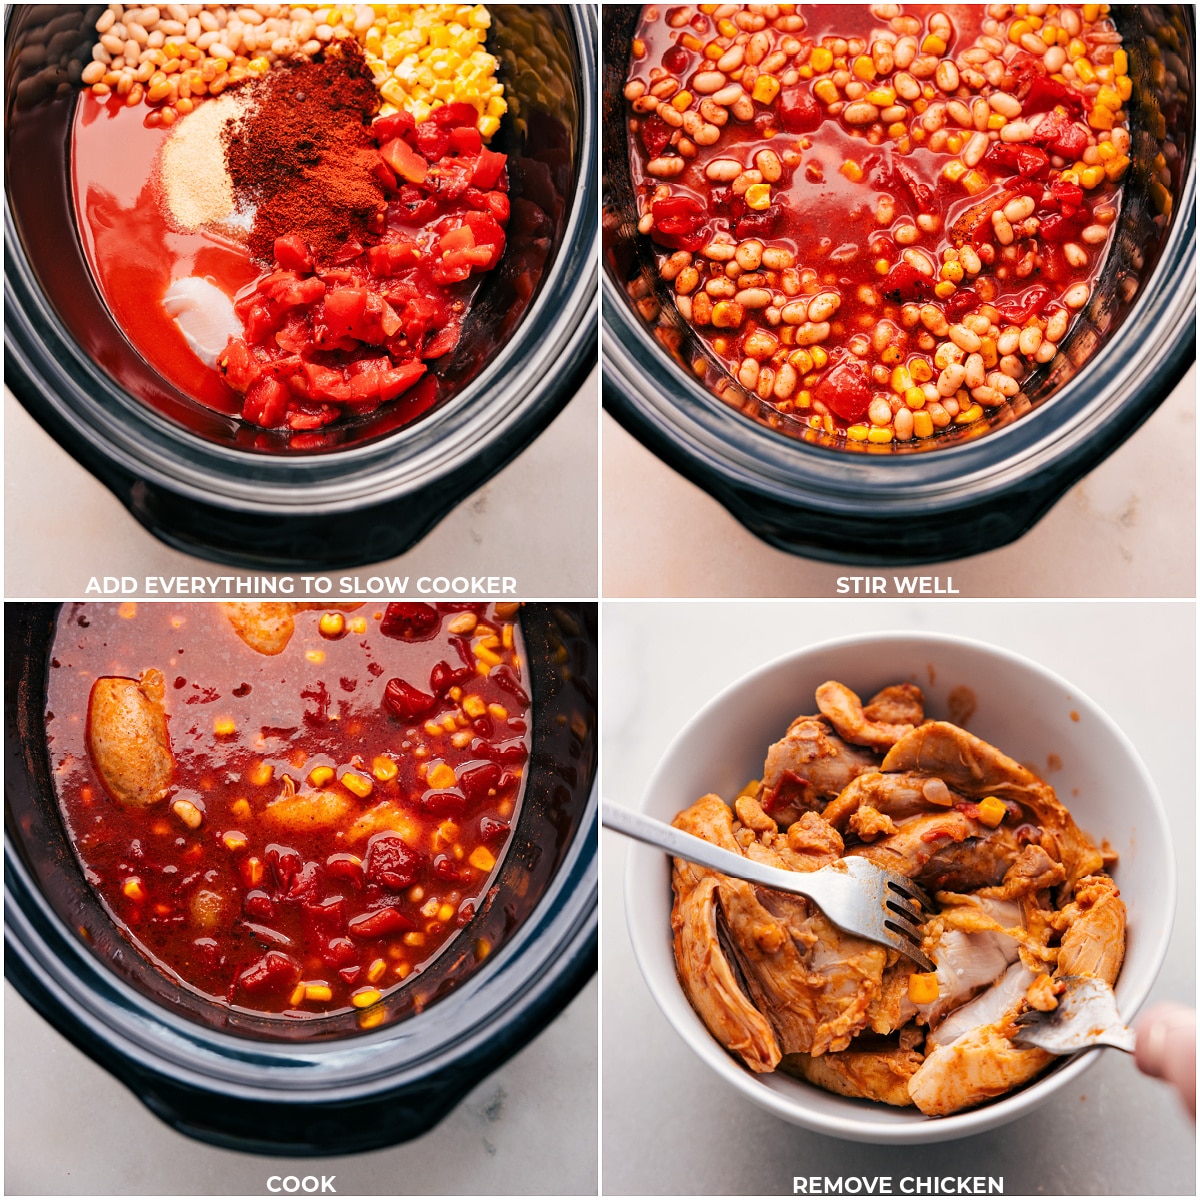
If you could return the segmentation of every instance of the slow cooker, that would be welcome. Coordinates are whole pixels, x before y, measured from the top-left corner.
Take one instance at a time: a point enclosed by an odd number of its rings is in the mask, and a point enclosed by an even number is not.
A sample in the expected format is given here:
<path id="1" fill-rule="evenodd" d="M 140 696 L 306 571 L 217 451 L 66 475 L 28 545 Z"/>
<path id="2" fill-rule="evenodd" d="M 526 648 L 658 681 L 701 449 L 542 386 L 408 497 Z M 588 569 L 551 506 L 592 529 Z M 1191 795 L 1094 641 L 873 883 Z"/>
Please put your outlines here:
<path id="1" fill-rule="evenodd" d="M 6 383 L 40 424 L 76 459 L 105 484 L 149 531 L 176 548 L 217 562 L 265 568 L 333 568 L 382 561 L 410 549 L 460 502 L 514 458 L 543 430 L 582 384 L 596 359 L 596 14 L 592 5 L 493 6 L 489 47 L 499 60 L 510 108 L 492 145 L 510 155 L 510 196 L 538 205 L 545 219 L 524 236 L 511 236 L 503 260 L 481 286 L 459 347 L 438 372 L 439 399 L 433 409 L 405 429 L 389 429 L 389 405 L 338 429 L 321 452 L 290 450 L 286 441 L 205 408 L 167 383 L 132 349 L 95 288 L 77 233 L 69 181 L 71 129 L 100 6 L 10 6 L 6 15 L 5 288 Z"/>
<path id="2" fill-rule="evenodd" d="M 622 5 L 605 10 L 602 111 L 603 115 L 602 304 L 605 409 L 667 464 L 710 494 L 760 538 L 784 550 L 821 560 L 869 565 L 912 564 L 950 560 L 1007 545 L 1032 527 L 1070 487 L 1125 441 L 1168 395 L 1195 357 L 1195 6 L 1114 5 L 1111 14 L 1123 36 L 1134 84 L 1130 120 L 1133 159 L 1110 252 L 1088 303 L 1055 357 L 1024 384 L 1031 410 L 1018 417 L 1002 408 L 986 436 L 940 438 L 937 447 L 894 444 L 854 453 L 836 445 L 815 445 L 767 428 L 739 410 L 759 403 L 734 383 L 679 317 L 657 280 L 650 240 L 638 234 L 627 143 L 628 107 L 623 95 L 640 8 Z"/>
<path id="3" fill-rule="evenodd" d="M 529 776 L 512 843 L 501 867 L 498 886 L 473 919 L 428 968 L 385 999 L 388 1017 L 379 1028 L 361 1032 L 352 1013 L 295 1021 L 228 1009 L 178 987 L 125 942 L 85 879 L 59 816 L 44 733 L 46 673 L 58 606 L 12 603 L 6 607 L 5 692 L 5 974 L 21 995 L 62 1034 L 133 1091 L 152 1111 L 178 1130 L 209 1143 L 260 1153 L 306 1155 L 351 1153 L 411 1139 L 433 1127 L 483 1078 L 514 1054 L 557 1015 L 595 970 L 597 935 L 597 805 L 596 796 L 597 612 L 595 604 L 527 605 L 521 616 L 534 709 Z M 495 947 L 480 964 L 467 949 L 483 936 Z"/>

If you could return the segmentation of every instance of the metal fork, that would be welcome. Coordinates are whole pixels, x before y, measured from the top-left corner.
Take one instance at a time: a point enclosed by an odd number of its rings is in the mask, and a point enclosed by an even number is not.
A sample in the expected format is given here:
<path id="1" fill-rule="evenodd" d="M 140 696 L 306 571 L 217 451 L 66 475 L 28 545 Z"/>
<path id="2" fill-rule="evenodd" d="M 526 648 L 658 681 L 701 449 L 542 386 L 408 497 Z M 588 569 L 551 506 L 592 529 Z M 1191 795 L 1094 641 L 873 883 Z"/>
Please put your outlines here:
<path id="1" fill-rule="evenodd" d="M 864 858 L 850 856 L 813 872 L 787 871 L 756 862 L 638 812 L 604 801 L 601 808 L 604 826 L 690 862 L 769 889 L 801 896 L 813 902 L 838 929 L 898 951 L 927 971 L 934 971 L 935 965 L 921 952 L 922 923 L 935 907 L 926 893 L 906 877 L 879 867 Z"/>
<path id="2" fill-rule="evenodd" d="M 1020 1033 L 1012 1039 L 1016 1044 L 1036 1047 L 1056 1055 L 1069 1055 L 1092 1046 L 1107 1045 L 1133 1054 L 1135 1047 L 1135 1036 L 1120 1018 L 1111 986 L 1098 978 L 1083 976 L 1065 976 L 1056 982 L 1065 985 L 1055 1009 L 1048 1011 L 1030 1010 L 1017 1017 L 1014 1024 L 1020 1027 Z"/>

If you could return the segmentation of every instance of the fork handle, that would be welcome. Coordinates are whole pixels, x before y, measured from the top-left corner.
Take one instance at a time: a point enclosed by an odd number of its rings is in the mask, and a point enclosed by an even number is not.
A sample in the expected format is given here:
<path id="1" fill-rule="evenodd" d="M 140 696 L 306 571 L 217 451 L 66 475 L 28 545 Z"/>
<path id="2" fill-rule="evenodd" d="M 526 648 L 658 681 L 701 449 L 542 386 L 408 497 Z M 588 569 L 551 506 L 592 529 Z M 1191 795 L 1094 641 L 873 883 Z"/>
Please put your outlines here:
<path id="1" fill-rule="evenodd" d="M 722 848 L 647 815 L 607 801 L 602 801 L 602 825 L 692 863 L 774 890 L 811 898 L 809 890 L 799 883 L 804 877 L 799 874 L 794 882 L 789 876 L 793 873 L 773 868 Z"/>

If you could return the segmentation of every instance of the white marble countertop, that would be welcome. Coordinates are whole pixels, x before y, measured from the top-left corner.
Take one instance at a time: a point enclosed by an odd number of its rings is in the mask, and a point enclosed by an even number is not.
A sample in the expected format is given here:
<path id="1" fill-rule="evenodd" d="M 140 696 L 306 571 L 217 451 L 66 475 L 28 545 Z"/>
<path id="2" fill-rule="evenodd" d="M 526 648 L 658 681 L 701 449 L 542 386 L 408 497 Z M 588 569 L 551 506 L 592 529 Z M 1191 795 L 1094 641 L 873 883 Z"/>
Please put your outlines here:
<path id="1" fill-rule="evenodd" d="M 150 1113 L 130 1092 L 53 1030 L 6 983 L 5 988 L 5 1195 L 267 1195 L 270 1175 L 335 1175 L 338 1195 L 525 1195 L 534 1194 L 595 1195 L 597 1184 L 597 983 L 594 978 L 554 1022 L 523 1050 L 475 1088 L 433 1131 L 414 1141 L 388 1149 L 337 1158 L 281 1159 L 218 1149 L 180 1135 Z"/>
<path id="2" fill-rule="evenodd" d="M 950 577 L 962 596 L 1022 596 L 1186 597 L 1196 595 L 1196 372 L 1194 364 L 1171 395 L 1126 444 L 1071 489 L 1034 529 L 1010 546 L 970 558 L 903 572 Z M 718 502 L 665 465 L 605 414 L 603 422 L 603 584 L 605 596 L 834 596 L 838 576 L 867 573 L 865 569 L 814 562 L 770 547 L 741 526 Z"/>
<path id="3" fill-rule="evenodd" d="M 1159 1082 L 1138 1075 L 1129 1057 L 1111 1050 L 1058 1099 L 1013 1123 L 970 1139 L 924 1147 L 878 1147 L 845 1142 L 788 1125 L 746 1100 L 703 1066 L 658 1010 L 635 964 L 623 912 L 625 840 L 608 832 L 602 837 L 603 1021 L 603 1183 L 605 1194 L 791 1194 L 794 1175 L 1004 1175 L 1007 1195 L 1195 1195 L 1195 1129 L 1175 1095 Z M 1011 603 L 930 600 L 877 602 L 604 604 L 602 638 L 604 661 L 602 787 L 609 800 L 636 806 L 655 765 L 677 732 L 711 696 L 744 673 L 800 645 L 878 628 L 951 631 L 1001 644 L 1063 675 L 1099 704 L 1127 734 L 1149 767 L 1172 820 L 1179 873 L 1178 909 L 1167 960 L 1150 998 L 1195 1004 L 1195 605 L 1175 602 Z"/>
<path id="4" fill-rule="evenodd" d="M 462 501 L 417 547 L 400 557 L 370 568 L 370 574 L 513 576 L 521 597 L 593 597 L 597 589 L 597 437 L 598 373 L 594 370 L 578 393 L 536 441 L 488 483 Z M 143 529 L 110 492 L 59 447 L 5 389 L 5 596 L 9 598 L 79 598 L 91 576 L 215 574 L 212 565 L 170 548 Z"/>

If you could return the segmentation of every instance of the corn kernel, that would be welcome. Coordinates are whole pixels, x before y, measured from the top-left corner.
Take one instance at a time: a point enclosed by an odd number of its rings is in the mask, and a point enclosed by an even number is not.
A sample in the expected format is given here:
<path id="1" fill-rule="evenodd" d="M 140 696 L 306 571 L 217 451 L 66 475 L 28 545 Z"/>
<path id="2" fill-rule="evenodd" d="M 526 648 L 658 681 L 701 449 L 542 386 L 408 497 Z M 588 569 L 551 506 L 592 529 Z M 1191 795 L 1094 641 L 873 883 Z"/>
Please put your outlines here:
<path id="1" fill-rule="evenodd" d="M 864 173 L 862 167 L 857 163 L 850 160 L 845 160 L 839 170 L 841 174 L 852 182 L 861 182 L 864 177 Z"/>
<path id="2" fill-rule="evenodd" d="M 289 1002 L 292 1008 L 299 1006 L 303 1002 L 305 994 L 305 986 L 300 984 L 290 993 Z"/>
<path id="3" fill-rule="evenodd" d="M 860 424 L 847 426 L 846 435 L 850 440 L 857 441 L 866 441 L 868 434 L 868 427 Z"/>
<path id="4" fill-rule="evenodd" d="M 426 777 L 427 781 L 431 788 L 442 790 L 455 787 L 457 781 L 457 777 L 453 767 L 445 763 L 438 763 L 429 770 Z"/>
<path id="5" fill-rule="evenodd" d="M 473 719 L 483 716 L 487 710 L 487 706 L 482 697 L 476 694 L 472 694 L 465 697 L 462 702 L 463 711 L 471 718 Z"/>
<path id="6" fill-rule="evenodd" d="M 330 612 L 322 615 L 319 621 L 319 633 L 328 638 L 336 638 L 341 636 L 345 629 L 345 618 L 341 612 Z"/>
<path id="7" fill-rule="evenodd" d="M 135 876 L 126 879 L 122 886 L 122 891 L 125 896 L 137 903 L 143 903 L 146 899 L 146 892 L 139 878 Z"/>
<path id="8" fill-rule="evenodd" d="M 1096 166 L 1086 166 L 1078 171 L 1080 186 L 1086 189 L 1096 188 L 1105 176 L 1105 169 L 1097 164 Z"/>
<path id="9" fill-rule="evenodd" d="M 670 101 L 672 107 L 681 112 L 685 111 L 691 103 L 693 97 L 690 92 L 684 90 L 676 94 Z"/>
<path id="10" fill-rule="evenodd" d="M 888 427 L 872 426 L 868 431 L 868 440 L 873 443 L 880 444 L 892 442 L 893 434 L 892 429 Z"/>
<path id="11" fill-rule="evenodd" d="M 830 105 L 839 101 L 840 97 L 836 84 L 830 79 L 822 78 L 813 85 L 813 94 L 826 105 Z"/>
<path id="12" fill-rule="evenodd" d="M 372 795 L 373 785 L 371 779 L 354 771 L 345 771 L 341 777 L 342 784 L 358 797 L 364 799 Z"/>
<path id="13" fill-rule="evenodd" d="M 760 74 L 755 81 L 752 92 L 753 99 L 760 104 L 769 105 L 774 101 L 780 90 L 780 81 L 770 74 Z"/>
<path id="14" fill-rule="evenodd" d="M 351 617 L 348 624 L 351 633 L 358 634 L 365 634 L 367 630 L 367 624 L 366 617 Z"/>
<path id="15" fill-rule="evenodd" d="M 1119 49 L 1114 52 L 1112 64 L 1114 72 L 1117 76 L 1128 75 L 1128 57 L 1127 52 L 1123 49 Z"/>
<path id="16" fill-rule="evenodd" d="M 1100 104 L 1096 104 L 1089 112 L 1087 117 L 1088 123 L 1092 128 L 1099 130 L 1111 130 L 1115 123 L 1115 118 L 1112 110 Z"/>
<path id="17" fill-rule="evenodd" d="M 372 987 L 360 989 L 353 994 L 351 998 L 352 1005 L 356 1008 L 362 1009 L 367 1008 L 376 1003 L 382 999 L 382 993 L 377 989 Z"/>
<path id="18" fill-rule="evenodd" d="M 259 857 L 253 856 L 245 861 L 245 877 L 250 887 L 258 886 L 262 882 L 265 875 L 265 865 Z"/>
<path id="19" fill-rule="evenodd" d="M 219 717 L 214 720 L 214 733 L 220 737 L 225 737 L 233 735 L 236 731 L 236 724 L 232 718 L 226 717 Z"/>
<path id="20" fill-rule="evenodd" d="M 304 997 L 306 1001 L 321 1002 L 327 1002 L 332 999 L 332 990 L 328 985 L 320 984 L 306 984 L 304 987 Z"/>
<path id="21" fill-rule="evenodd" d="M 909 976 L 908 985 L 908 996 L 911 1002 L 918 1005 L 930 1004 L 939 997 L 939 987 L 936 974 L 932 972 L 928 973 L 915 972 Z"/>
<path id="22" fill-rule="evenodd" d="M 1076 74 L 1081 83 L 1088 84 L 1096 81 L 1096 74 L 1093 66 L 1090 61 L 1085 58 L 1078 58 L 1073 64 Z"/>
<path id="23" fill-rule="evenodd" d="M 947 299 L 955 294 L 957 290 L 957 286 L 953 281 L 947 280 L 940 280 L 934 287 L 935 295 L 940 299 Z"/>
<path id="24" fill-rule="evenodd" d="M 263 762 L 259 762 L 249 773 L 248 777 L 250 782 L 258 786 L 266 786 L 272 782 L 274 775 L 273 767 L 269 763 Z"/>
<path id="25" fill-rule="evenodd" d="M 224 835 L 222 840 L 227 849 L 231 851 L 237 851 L 245 848 L 247 844 L 247 839 L 244 834 L 237 832 L 229 832 Z"/>
<path id="26" fill-rule="evenodd" d="M 308 782 L 315 788 L 322 788 L 332 780 L 335 776 L 336 772 L 334 768 L 326 765 L 321 765 L 313 768 L 308 777 Z"/>
<path id="27" fill-rule="evenodd" d="M 501 721 L 508 719 L 508 711 L 504 706 L 497 703 L 488 704 L 488 712 L 491 717 L 496 720 Z"/>
<path id="28" fill-rule="evenodd" d="M 382 782 L 387 782 L 396 778 L 398 774 L 398 765 L 394 760 L 384 755 L 375 756 L 372 765 L 372 772 L 376 779 Z"/>
<path id="29" fill-rule="evenodd" d="M 440 922 L 445 923 L 453 919 L 456 910 L 453 905 L 443 902 L 438 908 L 436 914 Z"/>
<path id="30" fill-rule="evenodd" d="M 931 54 L 939 56 L 946 54 L 947 45 L 945 41 L 937 35 L 930 34 L 925 37 L 922 43 L 922 52 L 926 54 Z"/>
<path id="31" fill-rule="evenodd" d="M 770 207 L 771 201 L 771 194 L 770 185 L 766 183 L 751 184 L 745 192 L 744 200 L 748 208 L 758 211 L 764 211 Z"/>
<path id="32" fill-rule="evenodd" d="M 372 983 L 376 983 L 382 977 L 386 970 L 386 962 L 381 958 L 376 958 L 370 965 L 367 970 L 367 978 Z"/>
<path id="33" fill-rule="evenodd" d="M 809 61 L 813 71 L 819 74 L 828 71 L 833 64 L 833 53 L 828 48 L 819 46 L 812 50 Z"/>
<path id="34" fill-rule="evenodd" d="M 315 649 L 311 649 L 305 652 L 305 656 L 308 661 L 314 664 L 319 665 L 323 663 L 325 659 L 325 654 L 323 650 Z"/>
<path id="35" fill-rule="evenodd" d="M 478 846 L 472 852 L 468 859 L 470 865 L 483 872 L 490 872 L 494 866 L 496 860 L 490 850 L 484 846 Z"/>
<path id="36" fill-rule="evenodd" d="M 404 944 L 410 947 L 419 947 L 424 945 L 425 941 L 425 937 L 424 933 L 413 931 L 404 934 L 402 940 Z"/>
<path id="37" fill-rule="evenodd" d="M 881 108 L 891 107 L 895 104 L 896 94 L 891 88 L 877 88 L 867 93 L 865 100 Z"/>
<path id="38" fill-rule="evenodd" d="M 1130 160 L 1127 156 L 1121 155 L 1106 163 L 1104 168 L 1105 174 L 1110 182 L 1117 182 L 1122 176 L 1130 164 Z"/>
<path id="39" fill-rule="evenodd" d="M 475 954 L 477 961 L 481 961 L 488 956 L 491 951 L 491 944 L 487 939 L 481 938 L 475 942 Z"/>
<path id="40" fill-rule="evenodd" d="M 866 55 L 860 55 L 854 59 L 851 68 L 852 75 L 865 82 L 873 82 L 876 76 L 875 66 L 870 56 Z"/>
<path id="41" fill-rule="evenodd" d="M 988 796 L 978 804 L 978 819 L 985 825 L 991 828 L 995 828 L 1001 824 L 1007 813 L 1007 808 L 1003 801 L 993 796 Z"/>
<path id="42" fill-rule="evenodd" d="M 932 419 L 929 413 L 924 411 L 916 411 L 913 416 L 915 437 L 924 438 L 933 435 L 934 430 Z"/>

